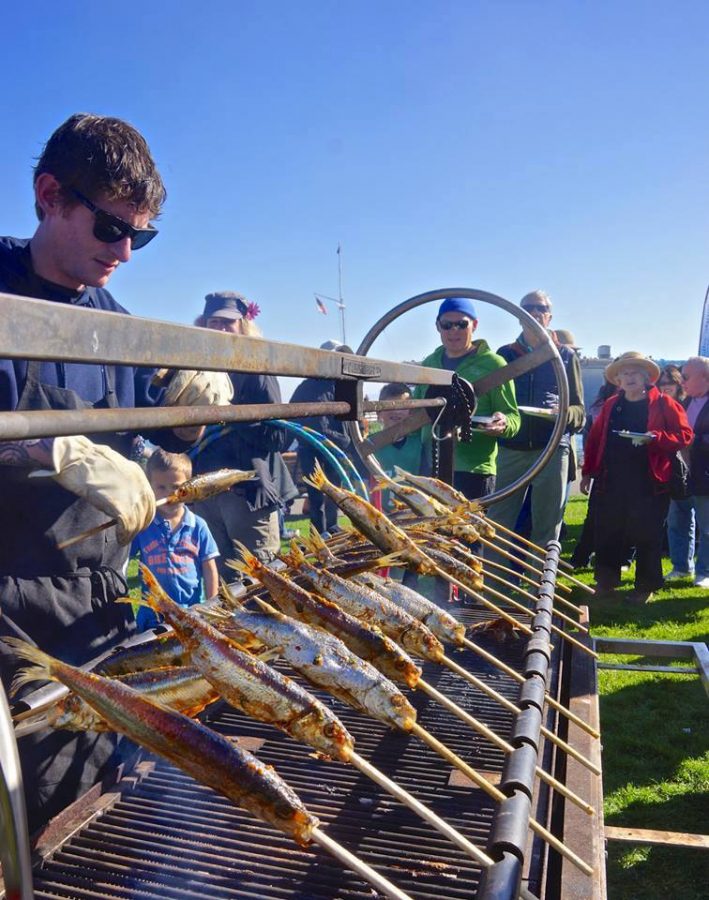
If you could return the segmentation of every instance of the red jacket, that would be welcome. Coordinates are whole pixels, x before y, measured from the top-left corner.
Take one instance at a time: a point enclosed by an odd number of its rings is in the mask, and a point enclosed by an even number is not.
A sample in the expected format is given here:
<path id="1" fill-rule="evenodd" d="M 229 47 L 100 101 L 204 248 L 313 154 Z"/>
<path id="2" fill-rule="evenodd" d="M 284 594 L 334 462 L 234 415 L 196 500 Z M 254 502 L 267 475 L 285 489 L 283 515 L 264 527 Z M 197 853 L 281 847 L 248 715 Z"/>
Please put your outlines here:
<path id="1" fill-rule="evenodd" d="M 671 457 L 679 450 L 690 445 L 693 439 L 693 432 L 688 422 L 685 411 L 681 405 L 653 386 L 648 389 L 649 409 L 647 431 L 653 433 L 655 439 L 647 445 L 650 472 L 654 480 L 662 485 L 670 480 L 671 468 Z M 584 451 L 583 475 L 597 477 L 602 471 L 611 411 L 619 396 L 618 392 L 605 402 L 600 413 L 594 421 Z"/>

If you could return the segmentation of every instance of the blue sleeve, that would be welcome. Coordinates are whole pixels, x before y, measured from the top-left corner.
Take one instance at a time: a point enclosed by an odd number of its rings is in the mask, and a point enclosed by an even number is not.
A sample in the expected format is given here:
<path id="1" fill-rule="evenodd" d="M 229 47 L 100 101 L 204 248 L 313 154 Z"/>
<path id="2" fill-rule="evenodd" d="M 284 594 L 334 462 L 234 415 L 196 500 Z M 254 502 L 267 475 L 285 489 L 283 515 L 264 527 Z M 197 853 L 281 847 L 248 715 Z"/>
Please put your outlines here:
<path id="1" fill-rule="evenodd" d="M 215 540 L 205 520 L 197 516 L 199 543 L 199 557 L 201 562 L 218 557 L 220 554 Z"/>

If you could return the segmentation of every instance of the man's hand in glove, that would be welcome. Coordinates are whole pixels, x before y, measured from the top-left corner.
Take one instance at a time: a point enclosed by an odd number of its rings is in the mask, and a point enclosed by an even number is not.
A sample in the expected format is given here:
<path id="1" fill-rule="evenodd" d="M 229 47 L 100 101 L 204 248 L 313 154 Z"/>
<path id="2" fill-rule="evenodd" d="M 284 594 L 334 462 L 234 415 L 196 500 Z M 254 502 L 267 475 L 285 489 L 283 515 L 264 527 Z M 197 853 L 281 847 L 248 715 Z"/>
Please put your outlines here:
<path id="1" fill-rule="evenodd" d="M 155 515 L 155 496 L 143 471 L 137 463 L 128 460 L 107 446 L 94 443 L 84 436 L 56 437 L 53 442 L 52 459 L 56 474 L 54 478 L 61 486 L 79 496 L 111 518 L 117 518 L 117 539 L 122 544 L 127 544 L 152 521 Z"/>
<path id="2" fill-rule="evenodd" d="M 233 385 L 230 377 L 227 373 L 219 372 L 188 370 L 178 370 L 172 376 L 163 396 L 162 406 L 188 406 L 225 405 L 229 404 L 233 396 Z"/>

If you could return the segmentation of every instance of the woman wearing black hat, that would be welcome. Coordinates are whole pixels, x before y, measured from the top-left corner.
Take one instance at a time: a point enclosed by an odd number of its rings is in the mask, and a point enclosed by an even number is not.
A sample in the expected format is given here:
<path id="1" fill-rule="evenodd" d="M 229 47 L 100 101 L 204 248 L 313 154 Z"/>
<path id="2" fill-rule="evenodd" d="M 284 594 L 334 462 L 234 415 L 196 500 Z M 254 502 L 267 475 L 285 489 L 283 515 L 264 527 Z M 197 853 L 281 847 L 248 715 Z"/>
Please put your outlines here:
<path id="1" fill-rule="evenodd" d="M 653 591 L 663 586 L 661 561 L 664 524 L 668 509 L 672 456 L 692 442 L 692 431 L 683 408 L 668 396 L 661 394 L 655 385 L 661 372 L 655 362 L 636 352 L 628 352 L 615 359 L 606 369 L 606 379 L 617 385 L 619 391 L 607 400 L 594 422 L 586 444 L 581 491 L 588 494 L 593 480 L 595 500 L 595 565 L 597 590 L 610 595 L 620 583 L 620 572 L 627 546 L 636 547 L 635 589 L 628 598 L 630 602 L 643 603 L 650 601 Z"/>
<path id="2" fill-rule="evenodd" d="M 298 495 L 281 454 L 290 441 L 286 431 L 269 423 L 254 422 L 250 423 L 232 423 L 218 430 L 208 430 L 192 454 L 195 474 L 226 467 L 256 470 L 257 480 L 237 485 L 228 492 L 208 499 L 195 506 L 195 511 L 207 521 L 220 551 L 218 563 L 221 576 L 233 579 L 235 573 L 225 565 L 227 560 L 234 558 L 234 540 L 241 542 L 265 563 L 272 560 L 280 549 L 280 534 L 278 518 L 279 504 Z M 254 320 L 260 311 L 258 305 L 233 292 L 217 292 L 206 295 L 203 314 L 195 321 L 195 325 L 236 335 L 259 337 L 261 333 Z M 274 376 L 251 373 L 230 372 L 234 389 L 232 403 L 238 405 L 282 402 L 279 384 Z"/>

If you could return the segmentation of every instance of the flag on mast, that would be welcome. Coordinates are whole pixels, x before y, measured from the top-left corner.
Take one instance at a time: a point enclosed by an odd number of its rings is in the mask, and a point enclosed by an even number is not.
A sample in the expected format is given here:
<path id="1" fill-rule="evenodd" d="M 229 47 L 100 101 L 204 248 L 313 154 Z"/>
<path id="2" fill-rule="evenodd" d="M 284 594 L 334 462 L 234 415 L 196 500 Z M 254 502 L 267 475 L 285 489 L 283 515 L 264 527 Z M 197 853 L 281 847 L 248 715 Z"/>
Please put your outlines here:
<path id="1" fill-rule="evenodd" d="M 327 309 L 323 302 L 316 296 L 315 299 L 317 310 L 324 315 L 327 315 Z"/>
<path id="2" fill-rule="evenodd" d="M 709 356 L 709 289 L 708 287 L 705 296 L 700 329 L 699 348 L 698 352 L 700 356 Z"/>

